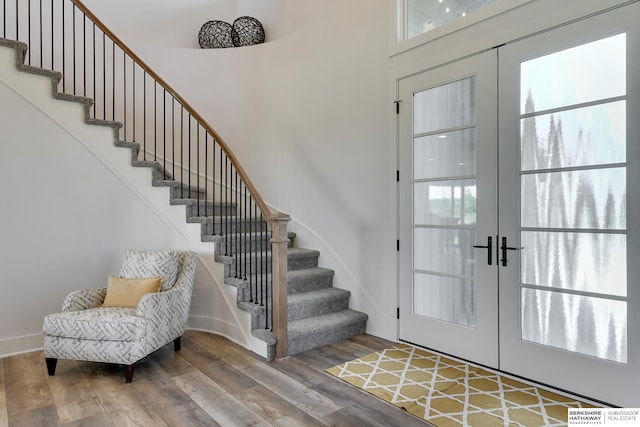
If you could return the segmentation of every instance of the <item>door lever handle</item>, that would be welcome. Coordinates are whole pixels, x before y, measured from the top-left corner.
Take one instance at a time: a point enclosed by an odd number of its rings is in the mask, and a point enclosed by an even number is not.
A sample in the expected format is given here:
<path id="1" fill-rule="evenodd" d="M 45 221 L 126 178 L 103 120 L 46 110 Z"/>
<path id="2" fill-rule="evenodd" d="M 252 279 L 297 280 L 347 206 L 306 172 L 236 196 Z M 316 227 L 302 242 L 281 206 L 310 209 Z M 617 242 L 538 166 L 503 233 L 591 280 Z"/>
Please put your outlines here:
<path id="1" fill-rule="evenodd" d="M 510 250 L 516 251 L 520 249 L 519 248 L 513 247 L 508 247 L 507 244 L 507 239 L 506 237 L 502 237 L 500 250 L 502 251 L 502 259 L 500 260 L 502 264 L 502 266 L 507 266 L 507 251 Z"/>
<path id="2" fill-rule="evenodd" d="M 486 246 L 480 245 L 473 245 L 474 248 L 480 248 L 487 249 L 487 261 L 488 265 L 492 265 L 492 237 L 488 235 L 487 240 L 487 244 Z"/>

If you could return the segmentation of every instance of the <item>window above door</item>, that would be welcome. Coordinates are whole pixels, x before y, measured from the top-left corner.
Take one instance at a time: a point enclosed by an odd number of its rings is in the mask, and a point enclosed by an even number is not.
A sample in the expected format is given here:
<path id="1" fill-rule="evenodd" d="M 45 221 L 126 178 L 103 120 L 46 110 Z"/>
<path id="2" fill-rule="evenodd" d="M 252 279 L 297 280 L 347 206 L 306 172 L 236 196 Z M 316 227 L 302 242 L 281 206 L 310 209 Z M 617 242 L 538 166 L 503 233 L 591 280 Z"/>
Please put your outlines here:
<path id="1" fill-rule="evenodd" d="M 436 28 L 466 17 L 483 8 L 491 4 L 499 2 L 501 0 L 402 0 L 404 12 L 406 16 L 405 20 L 404 37 L 409 39 L 432 30 Z"/>
<path id="2" fill-rule="evenodd" d="M 479 22 L 531 1 L 533 0 L 396 0 L 396 43 L 399 50 L 409 49 L 416 46 Z"/>

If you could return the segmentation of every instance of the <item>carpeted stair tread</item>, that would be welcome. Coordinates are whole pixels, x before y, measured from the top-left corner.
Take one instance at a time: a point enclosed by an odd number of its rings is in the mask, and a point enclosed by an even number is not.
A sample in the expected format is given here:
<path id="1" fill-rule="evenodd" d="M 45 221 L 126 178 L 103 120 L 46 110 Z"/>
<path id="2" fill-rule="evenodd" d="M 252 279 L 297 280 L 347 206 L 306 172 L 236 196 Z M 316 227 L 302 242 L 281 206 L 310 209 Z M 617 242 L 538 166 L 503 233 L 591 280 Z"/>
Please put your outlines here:
<path id="1" fill-rule="evenodd" d="M 348 301 L 351 294 L 349 291 L 336 288 L 328 288 L 293 294 L 288 295 L 288 320 L 291 321 L 303 319 L 346 309 L 348 308 Z"/>
<path id="2" fill-rule="evenodd" d="M 317 347 L 335 342 L 341 341 L 350 337 L 364 333 L 366 328 L 366 323 L 368 316 L 364 313 L 349 309 L 345 309 L 339 311 L 303 319 L 288 322 L 289 355 L 293 355 Z"/>
<path id="3" fill-rule="evenodd" d="M 299 248 L 293 247 L 288 249 L 287 254 L 288 264 L 288 268 L 290 271 L 309 268 L 317 267 L 318 263 L 319 251 L 309 249 Z"/>
<path id="4" fill-rule="evenodd" d="M 247 219 L 227 218 L 221 216 L 199 217 L 188 216 L 187 221 L 190 222 L 201 223 L 203 227 L 203 234 L 219 234 L 234 233 L 252 231 L 263 231 L 267 229 L 267 224 L 265 220 L 255 218 Z"/>
<path id="5" fill-rule="evenodd" d="M 288 297 L 288 302 L 289 306 L 294 306 L 307 303 L 311 304 L 344 297 L 350 297 L 350 291 L 331 287 L 333 288 L 323 289 L 301 293 L 291 294 Z"/>
<path id="6" fill-rule="evenodd" d="M 201 236 L 203 241 L 219 243 L 219 244 L 216 248 L 216 253 L 221 254 L 228 251 L 231 254 L 236 254 L 241 246 L 242 247 L 255 252 L 256 250 L 264 252 L 267 246 L 271 237 L 271 232 L 251 232 L 247 233 L 235 233 L 227 236 L 206 234 Z M 297 235 L 293 232 L 287 232 L 289 241 L 288 247 L 293 247 L 293 241 Z M 229 248 L 227 244 L 227 238 L 229 241 Z"/>
<path id="7" fill-rule="evenodd" d="M 224 213 L 228 215 L 235 215 L 237 210 L 237 204 L 211 200 L 211 198 L 206 200 L 202 198 L 199 199 L 194 197 L 185 197 L 181 199 L 172 200 L 172 204 L 185 204 L 188 206 L 187 211 L 187 217 L 207 217 L 218 216 Z M 192 188 L 192 191 L 197 192 L 197 188 Z M 179 193 L 178 189 L 175 193 Z"/>
<path id="8" fill-rule="evenodd" d="M 288 286 L 288 294 L 290 295 L 323 289 L 331 288 L 333 284 L 334 271 L 329 269 L 317 267 L 308 268 L 295 270 L 288 270 L 287 274 Z"/>
<path id="9" fill-rule="evenodd" d="M 294 271 L 312 268 L 316 268 L 318 264 L 318 260 L 319 252 L 313 250 L 291 247 L 287 251 L 287 259 L 288 271 Z M 268 254 L 252 252 L 247 255 L 247 271 L 249 272 L 262 271 L 259 265 L 264 261 L 268 262 L 267 268 L 267 272 L 271 272 L 271 263 L 270 265 L 271 255 L 270 251 Z M 243 264 L 245 260 L 238 257 L 235 257 L 230 254 L 219 255 L 231 258 L 231 263 L 233 271 L 235 272 L 235 263 Z"/>
<path id="10" fill-rule="evenodd" d="M 303 270 L 288 270 L 287 274 L 288 290 L 288 294 L 291 295 L 303 292 L 307 292 L 330 288 L 332 287 L 334 272 L 335 271 L 323 268 L 317 267 Z M 233 257 L 220 255 L 216 255 L 216 261 L 224 264 L 233 265 Z M 248 277 L 252 283 L 256 283 L 260 281 L 258 275 L 253 274 Z M 225 283 L 230 284 L 229 281 L 243 280 L 236 278 L 229 274 L 225 279 Z M 271 272 L 266 273 L 266 280 L 271 283 Z M 229 272 L 234 271 L 230 267 Z"/>
<path id="11" fill-rule="evenodd" d="M 359 322 L 365 321 L 369 318 L 365 313 L 350 309 L 344 309 L 342 310 L 333 312 L 322 315 L 309 318 L 301 319 L 289 322 L 288 327 L 289 339 L 319 332 L 323 332 Z"/>
<path id="12" fill-rule="evenodd" d="M 271 237 L 271 232 L 264 233 L 266 232 L 251 232 L 249 233 L 237 233 L 229 234 L 228 237 L 231 240 L 237 240 L 242 239 L 242 236 L 246 234 L 248 236 L 246 241 L 259 239 L 264 237 L 265 235 Z M 295 232 L 288 232 L 288 238 L 291 242 L 296 236 Z M 213 235 L 219 238 L 224 240 L 226 236 L 222 235 Z M 195 219 L 200 217 L 194 217 L 194 222 L 201 222 L 199 221 L 195 221 Z"/>

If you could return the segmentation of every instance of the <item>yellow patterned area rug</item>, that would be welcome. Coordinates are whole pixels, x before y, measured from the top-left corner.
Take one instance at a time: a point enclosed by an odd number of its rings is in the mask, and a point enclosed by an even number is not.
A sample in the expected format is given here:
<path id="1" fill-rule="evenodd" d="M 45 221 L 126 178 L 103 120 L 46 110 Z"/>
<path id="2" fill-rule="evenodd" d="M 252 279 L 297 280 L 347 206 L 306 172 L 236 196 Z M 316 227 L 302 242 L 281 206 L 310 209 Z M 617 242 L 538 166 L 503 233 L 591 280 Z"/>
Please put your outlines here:
<path id="1" fill-rule="evenodd" d="M 397 406 L 405 409 L 412 414 L 439 427 L 458 426 L 567 426 L 569 408 L 590 408 L 594 406 L 510 378 L 488 370 L 405 344 L 400 345 L 327 369 L 328 373 Z"/>

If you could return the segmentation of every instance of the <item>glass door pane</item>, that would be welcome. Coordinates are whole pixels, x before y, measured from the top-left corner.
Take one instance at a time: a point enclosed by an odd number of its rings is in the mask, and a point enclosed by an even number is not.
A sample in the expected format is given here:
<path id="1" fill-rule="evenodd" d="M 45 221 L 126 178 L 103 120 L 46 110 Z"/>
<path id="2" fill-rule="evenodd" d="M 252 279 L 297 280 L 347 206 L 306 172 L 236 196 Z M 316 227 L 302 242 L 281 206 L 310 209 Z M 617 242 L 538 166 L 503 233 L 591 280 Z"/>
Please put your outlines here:
<path id="1" fill-rule="evenodd" d="M 522 290 L 521 295 L 523 339 L 622 363 L 627 362 L 626 194 L 626 136 L 625 132 L 626 100 L 626 34 L 619 34 L 523 62 L 520 66 L 520 93 L 522 98 L 520 146 L 521 158 L 521 242 L 525 249 L 521 258 Z M 582 340 L 592 336 L 589 345 L 578 345 L 577 334 Z"/>
<path id="2" fill-rule="evenodd" d="M 413 275 L 414 289 L 413 308 L 414 314 L 425 316 L 470 327 L 476 327 L 475 274 L 476 257 L 472 247 L 475 240 L 476 208 L 476 139 L 476 105 L 475 76 L 466 78 L 415 93 L 413 97 L 413 160 L 414 227 L 413 234 L 414 248 Z"/>

